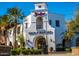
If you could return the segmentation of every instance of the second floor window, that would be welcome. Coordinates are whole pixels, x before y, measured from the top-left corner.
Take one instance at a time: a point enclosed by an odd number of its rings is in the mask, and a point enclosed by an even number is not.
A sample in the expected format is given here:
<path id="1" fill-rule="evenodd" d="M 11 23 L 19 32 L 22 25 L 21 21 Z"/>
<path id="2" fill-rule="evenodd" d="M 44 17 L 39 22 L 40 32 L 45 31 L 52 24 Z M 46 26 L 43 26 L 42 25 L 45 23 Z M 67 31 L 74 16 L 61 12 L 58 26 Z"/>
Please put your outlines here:
<path id="1" fill-rule="evenodd" d="M 52 25 L 52 21 L 50 20 L 49 19 L 49 24 Z"/>
<path id="2" fill-rule="evenodd" d="M 38 17 L 36 20 L 36 29 L 42 29 L 43 27 L 43 21 L 42 17 Z"/>
<path id="3" fill-rule="evenodd" d="M 56 27 L 59 27 L 60 25 L 60 21 L 58 20 L 56 20 Z"/>

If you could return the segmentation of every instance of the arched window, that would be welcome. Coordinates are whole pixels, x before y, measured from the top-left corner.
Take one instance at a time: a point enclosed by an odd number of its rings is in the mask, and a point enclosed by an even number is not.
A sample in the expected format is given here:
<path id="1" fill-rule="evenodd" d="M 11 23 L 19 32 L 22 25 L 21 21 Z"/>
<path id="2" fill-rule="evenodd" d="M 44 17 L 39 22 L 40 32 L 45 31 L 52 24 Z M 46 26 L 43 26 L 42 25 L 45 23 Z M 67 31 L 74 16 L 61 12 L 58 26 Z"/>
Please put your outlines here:
<path id="1" fill-rule="evenodd" d="M 38 17 L 36 20 L 36 29 L 42 29 L 43 27 L 43 21 L 42 17 Z"/>

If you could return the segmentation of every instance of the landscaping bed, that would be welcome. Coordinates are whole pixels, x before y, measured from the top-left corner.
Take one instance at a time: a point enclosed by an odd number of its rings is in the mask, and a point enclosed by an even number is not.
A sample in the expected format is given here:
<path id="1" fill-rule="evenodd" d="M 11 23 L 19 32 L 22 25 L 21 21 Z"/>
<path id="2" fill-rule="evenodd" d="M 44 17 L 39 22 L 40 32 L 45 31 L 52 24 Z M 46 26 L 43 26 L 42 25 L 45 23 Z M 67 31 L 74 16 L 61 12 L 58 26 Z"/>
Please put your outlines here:
<path id="1" fill-rule="evenodd" d="M 41 49 L 34 49 L 30 48 L 32 49 L 28 48 L 27 49 L 25 48 L 13 48 L 15 49 L 11 49 L 11 55 L 38 55 L 42 54 L 43 50 Z"/>

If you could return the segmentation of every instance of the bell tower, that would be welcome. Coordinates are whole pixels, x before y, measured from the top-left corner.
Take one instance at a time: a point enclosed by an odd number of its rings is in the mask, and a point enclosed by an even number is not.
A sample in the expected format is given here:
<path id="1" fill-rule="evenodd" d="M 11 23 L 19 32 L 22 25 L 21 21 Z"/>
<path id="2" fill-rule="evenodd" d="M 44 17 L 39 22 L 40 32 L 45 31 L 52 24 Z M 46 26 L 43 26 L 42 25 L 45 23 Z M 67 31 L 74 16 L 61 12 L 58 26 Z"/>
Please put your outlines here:
<path id="1" fill-rule="evenodd" d="M 46 15 L 48 13 L 47 8 L 47 4 L 44 2 L 35 2 L 34 5 L 35 7 L 34 12 L 34 16 L 41 16 L 41 17 Z"/>
<path id="2" fill-rule="evenodd" d="M 39 2 L 35 3 L 35 10 L 47 10 L 47 6 L 45 2 Z"/>

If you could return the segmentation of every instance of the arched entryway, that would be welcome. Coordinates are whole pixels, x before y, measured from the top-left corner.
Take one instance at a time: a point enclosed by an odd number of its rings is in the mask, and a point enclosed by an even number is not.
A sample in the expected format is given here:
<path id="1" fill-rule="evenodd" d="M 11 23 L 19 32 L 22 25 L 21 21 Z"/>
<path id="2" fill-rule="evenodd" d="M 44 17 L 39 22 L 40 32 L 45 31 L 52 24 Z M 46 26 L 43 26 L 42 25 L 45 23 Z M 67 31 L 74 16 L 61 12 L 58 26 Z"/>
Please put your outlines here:
<path id="1" fill-rule="evenodd" d="M 46 41 L 44 37 L 42 36 L 38 36 L 35 41 L 35 47 L 39 49 L 43 49 L 46 48 Z"/>

